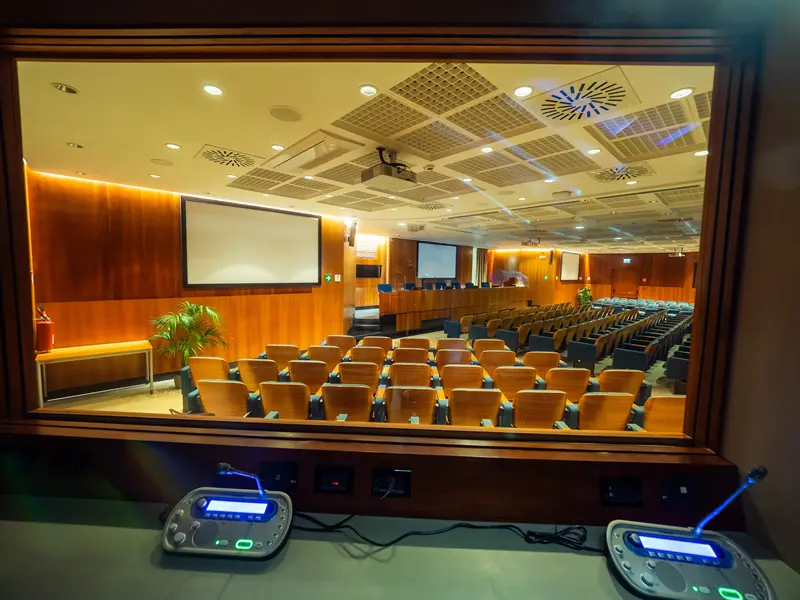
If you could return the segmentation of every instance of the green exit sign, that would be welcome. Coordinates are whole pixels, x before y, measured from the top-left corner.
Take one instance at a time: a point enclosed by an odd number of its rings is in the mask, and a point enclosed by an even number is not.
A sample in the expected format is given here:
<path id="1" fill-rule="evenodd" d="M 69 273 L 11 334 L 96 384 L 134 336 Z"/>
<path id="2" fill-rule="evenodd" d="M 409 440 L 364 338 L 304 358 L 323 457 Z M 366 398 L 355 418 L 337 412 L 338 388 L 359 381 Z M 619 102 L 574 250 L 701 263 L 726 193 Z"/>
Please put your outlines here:
<path id="1" fill-rule="evenodd" d="M 333 278 L 332 274 L 328 274 L 330 273 L 324 275 L 324 281 L 327 282 L 332 282 Z"/>

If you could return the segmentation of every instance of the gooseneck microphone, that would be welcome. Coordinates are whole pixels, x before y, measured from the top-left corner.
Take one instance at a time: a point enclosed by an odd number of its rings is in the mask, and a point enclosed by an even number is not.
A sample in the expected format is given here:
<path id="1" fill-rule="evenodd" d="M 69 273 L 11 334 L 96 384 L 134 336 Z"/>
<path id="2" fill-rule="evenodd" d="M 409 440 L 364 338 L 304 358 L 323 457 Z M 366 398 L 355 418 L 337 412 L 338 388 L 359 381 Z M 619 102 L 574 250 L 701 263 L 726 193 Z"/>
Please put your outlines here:
<path id="1" fill-rule="evenodd" d="M 235 475 L 251 479 L 255 481 L 258 489 L 259 496 L 264 497 L 266 494 L 261 482 L 257 475 L 241 471 L 234 469 L 229 463 L 220 462 L 217 466 L 217 470 L 220 475 Z"/>
<path id="2" fill-rule="evenodd" d="M 747 488 L 762 480 L 768 473 L 766 467 L 759 466 L 750 471 L 744 483 L 735 491 L 721 504 L 704 518 L 692 529 L 692 533 L 697 537 L 701 535 L 706 525 L 719 514 L 735 499 Z"/>

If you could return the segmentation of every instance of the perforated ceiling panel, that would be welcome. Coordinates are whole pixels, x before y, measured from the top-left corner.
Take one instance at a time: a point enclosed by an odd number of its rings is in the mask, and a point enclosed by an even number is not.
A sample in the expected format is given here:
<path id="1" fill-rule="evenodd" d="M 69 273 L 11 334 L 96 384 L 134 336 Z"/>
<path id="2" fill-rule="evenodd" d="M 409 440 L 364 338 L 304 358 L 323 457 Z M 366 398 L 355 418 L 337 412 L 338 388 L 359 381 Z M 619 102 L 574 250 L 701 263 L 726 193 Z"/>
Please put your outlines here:
<path id="1" fill-rule="evenodd" d="M 591 172 L 589 175 L 598 182 L 605 183 L 611 183 L 621 181 L 633 180 L 654 174 L 652 168 L 644 162 L 633 164 L 620 166 Z"/>
<path id="2" fill-rule="evenodd" d="M 553 135 L 534 140 L 513 146 L 507 149 L 507 151 L 524 160 L 536 159 L 540 157 L 567 151 L 575 150 L 575 148 L 560 135 Z"/>
<path id="3" fill-rule="evenodd" d="M 396 195 L 418 202 L 426 202 L 438 200 L 448 197 L 451 194 L 428 186 L 418 186 L 418 187 L 398 192 Z"/>
<path id="4" fill-rule="evenodd" d="M 540 180 L 544 178 L 542 174 L 530 168 L 520 164 L 515 164 L 483 172 L 478 176 L 481 180 L 499 187 L 503 187 Z"/>
<path id="5" fill-rule="evenodd" d="M 435 114 L 440 115 L 496 90 L 495 86 L 466 63 L 435 63 L 428 66 L 391 88 L 392 92 L 414 103 Z"/>
<path id="6" fill-rule="evenodd" d="M 368 101 L 333 123 L 333 125 L 352 132 L 370 137 L 387 138 L 428 120 L 425 114 L 394 99 L 385 94 L 381 94 Z"/>
<path id="7" fill-rule="evenodd" d="M 448 120 L 471 133 L 480 139 L 516 135 L 545 127 L 543 123 L 539 122 L 533 115 L 505 94 L 500 94 L 448 116 Z"/>
<path id="8" fill-rule="evenodd" d="M 364 168 L 363 167 L 345 163 L 319 173 L 317 176 L 321 178 L 327 179 L 350 185 L 360 183 L 360 175 Z"/>
<path id="9" fill-rule="evenodd" d="M 704 134 L 705 137 L 707 141 L 710 139 L 710 120 L 706 120 L 702 121 L 702 126 Z"/>
<path id="10" fill-rule="evenodd" d="M 704 196 L 704 189 L 698 186 L 694 187 L 656 192 L 656 196 L 666 204 L 671 207 L 679 207 L 698 206 L 703 204 Z"/>
<path id="11" fill-rule="evenodd" d="M 644 134 L 686 124 L 688 120 L 687 113 L 681 101 L 674 101 L 618 117 L 601 121 L 596 124 L 596 128 L 609 140 Z"/>
<path id="12" fill-rule="evenodd" d="M 198 152 L 194 158 L 230 167 L 252 167 L 253 165 L 262 163 L 265 159 L 261 157 L 243 152 L 212 145 L 206 143 Z"/>
<path id="13" fill-rule="evenodd" d="M 611 143 L 616 155 L 622 160 L 633 159 L 651 159 L 663 155 L 692 150 L 702 142 L 695 139 L 693 131 L 700 123 L 697 123 L 686 127 L 668 129 L 661 132 L 648 134 L 641 136 L 616 140 Z"/>
<path id="14" fill-rule="evenodd" d="M 613 209 L 628 209 L 642 207 L 647 203 L 638 195 L 631 195 L 629 196 L 624 196 L 604 197 L 598 198 L 598 201 Z"/>
<path id="15" fill-rule="evenodd" d="M 538 167 L 560 176 L 587 171 L 598 167 L 597 163 L 587 157 L 577 150 L 571 151 L 546 157 L 542 157 L 532 162 Z"/>
<path id="16" fill-rule="evenodd" d="M 291 180 L 293 176 L 286 174 L 260 168 L 255 168 L 243 175 L 238 177 L 230 182 L 227 187 L 257 192 L 264 193 L 270 190 L 281 183 Z"/>
<path id="17" fill-rule="evenodd" d="M 711 105 L 712 91 L 707 91 L 709 92 L 695 94 L 693 97 L 697 112 L 700 119 L 709 119 L 711 116 Z"/>
<path id="18" fill-rule="evenodd" d="M 272 192 L 279 195 L 297 199 L 309 199 L 324 193 L 332 193 L 342 188 L 316 180 L 308 180 L 300 178 L 276 188 Z"/>
<path id="19" fill-rule="evenodd" d="M 446 180 L 450 179 L 445 175 L 441 174 L 434 171 L 422 171 L 417 173 L 417 182 L 421 184 L 434 184 L 437 182 Z"/>
<path id="20" fill-rule="evenodd" d="M 402 135 L 397 138 L 399 142 L 409 146 L 428 158 L 440 157 L 455 153 L 462 147 L 474 141 L 471 138 L 440 122 L 436 121 Z"/>
<path id="21" fill-rule="evenodd" d="M 435 183 L 434 187 L 453 194 L 464 194 L 475 191 L 474 188 L 458 180 L 449 178 Z"/>

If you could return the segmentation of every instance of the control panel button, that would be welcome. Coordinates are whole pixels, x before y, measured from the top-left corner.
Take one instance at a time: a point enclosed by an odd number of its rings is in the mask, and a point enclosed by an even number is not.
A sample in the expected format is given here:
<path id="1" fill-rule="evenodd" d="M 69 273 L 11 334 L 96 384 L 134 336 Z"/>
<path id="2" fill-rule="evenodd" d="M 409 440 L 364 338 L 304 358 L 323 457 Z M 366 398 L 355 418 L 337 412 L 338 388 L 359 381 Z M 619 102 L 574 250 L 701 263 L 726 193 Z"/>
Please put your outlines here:
<path id="1" fill-rule="evenodd" d="M 622 567 L 626 570 L 630 571 L 632 567 L 631 563 L 627 561 L 623 561 L 622 563 Z"/>
<path id="2" fill-rule="evenodd" d="M 263 542 L 255 542 L 254 547 L 256 549 L 262 549 L 264 545 Z"/>
<path id="3" fill-rule="evenodd" d="M 229 541 L 227 540 L 219 540 L 219 541 L 218 545 L 221 547 L 227 547 L 229 543 Z"/>
<path id="4" fill-rule="evenodd" d="M 703 594 L 709 594 L 712 592 L 711 591 L 708 587 L 704 586 L 700 586 L 698 589 L 699 592 Z"/>
<path id="5" fill-rule="evenodd" d="M 718 591 L 719 595 L 726 600 L 743 600 L 742 594 L 735 589 L 723 587 L 719 587 L 717 591 Z"/>
<path id="6" fill-rule="evenodd" d="M 672 560 L 674 560 L 675 556 L 673 554 L 669 553 L 667 555 L 667 559 Z"/>
<path id="7" fill-rule="evenodd" d="M 233 519 L 233 515 L 232 514 L 228 514 L 227 517 L 228 520 L 232 520 Z"/>
<path id="8" fill-rule="evenodd" d="M 649 551 L 648 554 L 651 557 L 656 557 L 656 553 L 652 551 Z"/>
<path id="9" fill-rule="evenodd" d="M 686 559 L 687 562 L 693 562 L 693 558 L 691 556 L 687 556 Z"/>
<path id="10" fill-rule="evenodd" d="M 194 520 L 191 525 L 191 529 L 194 530 L 198 529 L 201 525 L 200 521 Z"/>
<path id="11" fill-rule="evenodd" d="M 615 545 L 614 547 L 614 551 L 621 555 L 623 554 L 623 548 L 619 545 Z"/>
<path id="12" fill-rule="evenodd" d="M 254 543 L 251 539 L 243 538 L 236 541 L 235 546 L 236 550 L 248 550 L 253 547 Z"/>
<path id="13" fill-rule="evenodd" d="M 178 526 L 177 523 L 172 523 L 168 526 L 168 530 L 171 532 L 172 532 L 176 531 Z"/>
<path id="14" fill-rule="evenodd" d="M 208 504 L 206 503 L 208 503 L 206 498 L 200 498 L 196 503 L 197 506 L 202 509 L 203 508 Z"/>
<path id="15" fill-rule="evenodd" d="M 651 588 L 654 584 L 654 580 L 652 576 L 646 573 L 641 575 L 641 580 L 643 584 Z"/>
<path id="16" fill-rule="evenodd" d="M 745 595 L 745 599 L 748 600 L 757 600 L 757 596 L 754 594 L 750 593 L 746 593 Z"/>
<path id="17" fill-rule="evenodd" d="M 666 557 L 665 553 L 659 552 L 658 551 L 657 556 L 660 558 L 666 558 Z"/>
<path id="18" fill-rule="evenodd" d="M 179 545 L 183 543 L 186 539 L 186 534 L 182 532 L 177 532 L 174 536 L 173 540 L 174 540 L 175 544 Z"/>
<path id="19" fill-rule="evenodd" d="M 181 509 L 180 509 L 175 512 L 175 517 L 177 518 L 181 517 L 184 513 L 185 512 Z"/>
<path id="20" fill-rule="evenodd" d="M 677 555 L 675 556 L 676 560 L 681 561 L 683 561 L 683 556 L 681 555 Z"/>
<path id="21" fill-rule="evenodd" d="M 630 538 L 631 542 L 636 545 L 640 545 L 640 539 L 637 533 L 631 533 Z"/>
<path id="22" fill-rule="evenodd" d="M 247 518 L 248 521 L 253 521 L 254 517 L 251 515 L 250 514 Z"/>
<path id="23" fill-rule="evenodd" d="M 256 522 L 260 522 L 262 519 L 262 517 L 258 516 L 256 516 L 255 519 Z"/>
<path id="24" fill-rule="evenodd" d="M 234 520 L 240 520 L 240 516 L 241 515 L 238 514 L 234 515 Z"/>
<path id="25" fill-rule="evenodd" d="M 649 560 L 645 563 L 648 569 L 654 570 L 656 566 L 654 562 Z"/>

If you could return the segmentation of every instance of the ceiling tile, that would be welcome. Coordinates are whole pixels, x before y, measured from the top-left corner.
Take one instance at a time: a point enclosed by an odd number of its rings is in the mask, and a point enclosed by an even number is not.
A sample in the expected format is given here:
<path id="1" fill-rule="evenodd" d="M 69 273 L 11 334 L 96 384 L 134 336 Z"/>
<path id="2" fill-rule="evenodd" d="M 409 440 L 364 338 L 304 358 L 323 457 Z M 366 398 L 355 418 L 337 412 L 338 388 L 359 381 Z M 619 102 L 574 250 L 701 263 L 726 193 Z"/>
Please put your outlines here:
<path id="1" fill-rule="evenodd" d="M 384 94 L 381 94 L 361 105 L 333 123 L 333 125 L 355 133 L 368 134 L 382 138 L 389 138 L 400 132 L 415 126 L 427 120 L 427 116 L 419 111 L 400 102 Z"/>
<path id="2" fill-rule="evenodd" d="M 360 166 L 356 166 L 348 163 L 344 163 L 317 174 L 318 177 L 335 181 L 349 185 L 354 185 L 361 182 L 360 175 L 364 168 Z"/>
<path id="3" fill-rule="evenodd" d="M 546 126 L 540 122 L 533 115 L 505 94 L 500 94 L 469 107 L 447 117 L 449 121 L 468 131 L 480 139 L 490 138 L 495 139 L 499 136 L 509 136 L 536 130 Z"/>
<path id="4" fill-rule="evenodd" d="M 446 155 L 454 153 L 461 147 L 472 142 L 471 138 L 437 121 L 428 124 L 398 137 L 397 141 L 410 147 L 428 156 Z"/>
<path id="5" fill-rule="evenodd" d="M 414 103 L 435 114 L 440 115 L 496 90 L 495 86 L 466 63 L 433 63 L 391 88 L 392 92 Z"/>

